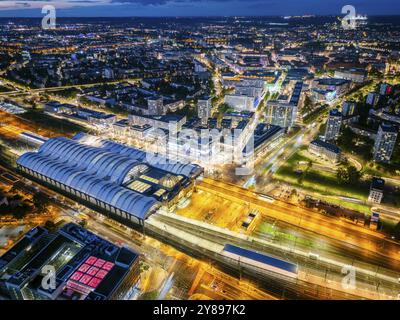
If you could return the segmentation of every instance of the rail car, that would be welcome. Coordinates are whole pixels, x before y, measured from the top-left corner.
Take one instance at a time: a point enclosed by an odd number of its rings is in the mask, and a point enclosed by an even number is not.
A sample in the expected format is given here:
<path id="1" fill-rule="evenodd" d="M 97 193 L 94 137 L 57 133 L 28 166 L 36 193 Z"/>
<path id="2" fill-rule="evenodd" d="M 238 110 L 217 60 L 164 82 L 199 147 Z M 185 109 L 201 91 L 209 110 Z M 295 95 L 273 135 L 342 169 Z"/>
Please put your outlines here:
<path id="1" fill-rule="evenodd" d="M 241 263 L 245 263 L 252 266 L 269 271 L 283 275 L 293 278 L 298 278 L 298 267 L 296 264 L 286 261 L 270 256 L 250 250 L 235 246 L 236 245 L 226 244 L 223 249 L 222 254 L 226 257 L 233 259 Z"/>

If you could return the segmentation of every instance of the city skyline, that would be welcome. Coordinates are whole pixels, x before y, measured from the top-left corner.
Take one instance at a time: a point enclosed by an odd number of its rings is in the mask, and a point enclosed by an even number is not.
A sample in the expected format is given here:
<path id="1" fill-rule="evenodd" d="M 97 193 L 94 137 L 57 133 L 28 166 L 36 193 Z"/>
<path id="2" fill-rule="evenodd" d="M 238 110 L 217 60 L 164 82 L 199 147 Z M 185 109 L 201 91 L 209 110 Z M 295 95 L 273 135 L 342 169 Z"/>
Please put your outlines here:
<path id="1" fill-rule="evenodd" d="M 36 18 L 0 18 L 0 299 L 5 300 L 129 300 L 135 308 L 144 309 L 143 299 L 153 301 L 148 313 L 158 316 L 195 314 L 189 304 L 211 299 L 215 305 L 206 314 L 245 314 L 236 308 L 245 300 L 399 300 L 400 289 L 400 19 L 396 16 L 377 16 L 371 1 L 353 3 L 356 10 L 345 18 L 340 0 L 309 8 L 315 1 L 302 1 L 303 9 L 284 0 L 276 7 L 284 16 L 248 16 L 261 1 L 238 1 L 204 1 L 175 0 L 131 1 L 122 5 L 112 0 L 63 0 L 56 9 L 40 7 L 52 1 L 31 1 Z M 111 14 L 164 14 L 170 10 L 183 15 L 201 7 L 195 14 L 229 15 L 241 9 L 239 17 L 60 17 L 81 13 L 78 4 L 93 15 Z M 395 13 L 398 7 L 388 0 L 378 7 Z M 299 15 L 334 11 L 334 16 Z M 232 300 L 232 310 L 225 309 L 220 301 Z M 165 300 L 174 305 L 180 299 L 182 307 L 168 307 Z M 254 309 L 246 306 L 246 315 Z"/>
<path id="2" fill-rule="evenodd" d="M 57 10 L 58 17 L 115 17 L 138 16 L 156 17 L 169 16 L 271 16 L 294 15 L 341 15 L 341 8 L 349 4 L 354 6 L 359 13 L 370 15 L 393 15 L 400 14 L 400 3 L 394 0 L 372 1 L 356 1 L 332 0 L 328 1 L 323 4 L 315 0 L 300 1 L 290 0 L 277 1 L 273 0 L 252 0 L 248 1 L 232 0 L 109 0 L 89 0 L 31 1 L 2 1 L 0 3 L 0 17 L 35 17 L 42 16 L 41 9 L 44 5 L 53 5 Z"/>

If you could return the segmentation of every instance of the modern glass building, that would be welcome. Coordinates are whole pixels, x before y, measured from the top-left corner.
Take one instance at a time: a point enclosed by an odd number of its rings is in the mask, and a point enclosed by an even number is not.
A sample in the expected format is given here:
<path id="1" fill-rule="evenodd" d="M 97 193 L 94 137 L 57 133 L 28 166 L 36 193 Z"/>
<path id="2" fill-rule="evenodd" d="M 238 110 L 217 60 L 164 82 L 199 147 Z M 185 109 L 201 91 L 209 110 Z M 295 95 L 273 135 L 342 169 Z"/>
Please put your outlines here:
<path id="1" fill-rule="evenodd" d="M 129 147 L 110 141 L 102 140 L 90 135 L 78 134 L 75 138 L 71 139 L 63 137 L 49 139 L 35 152 L 24 153 L 17 161 L 18 169 L 27 176 L 60 192 L 123 223 L 143 225 L 144 220 L 162 205 L 167 204 L 185 195 L 184 190 L 189 190 L 195 177 L 202 175 L 203 169 L 196 165 L 173 162 L 165 158 L 157 156 L 151 156 L 144 151 Z"/>

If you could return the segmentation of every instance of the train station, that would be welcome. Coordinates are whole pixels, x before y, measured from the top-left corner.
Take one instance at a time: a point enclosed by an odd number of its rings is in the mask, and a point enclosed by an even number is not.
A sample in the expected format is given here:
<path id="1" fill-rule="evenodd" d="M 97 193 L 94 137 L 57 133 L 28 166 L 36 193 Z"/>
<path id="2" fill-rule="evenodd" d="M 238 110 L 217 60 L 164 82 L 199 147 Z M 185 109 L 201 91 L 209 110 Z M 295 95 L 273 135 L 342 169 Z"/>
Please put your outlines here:
<path id="1" fill-rule="evenodd" d="M 190 195 L 194 186 L 194 180 L 202 174 L 203 170 L 200 166 L 171 161 L 156 155 L 150 155 L 143 151 L 110 141 L 97 138 L 84 134 L 78 134 L 72 139 L 61 137 L 49 139 L 41 146 L 37 152 L 29 152 L 22 155 L 17 161 L 19 171 L 42 184 L 54 189 L 79 202 L 105 214 L 109 217 L 128 225 L 138 225 L 143 226 L 144 220 L 162 206 L 172 209 L 183 198 Z"/>

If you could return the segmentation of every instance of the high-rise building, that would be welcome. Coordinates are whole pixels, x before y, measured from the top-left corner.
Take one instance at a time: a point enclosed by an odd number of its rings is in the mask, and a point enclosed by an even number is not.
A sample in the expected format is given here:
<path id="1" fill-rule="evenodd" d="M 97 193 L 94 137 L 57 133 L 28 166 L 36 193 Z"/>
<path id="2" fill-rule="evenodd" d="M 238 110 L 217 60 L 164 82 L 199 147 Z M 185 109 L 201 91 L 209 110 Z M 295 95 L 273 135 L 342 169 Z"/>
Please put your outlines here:
<path id="1" fill-rule="evenodd" d="M 392 93 L 393 89 L 393 88 L 390 84 L 384 83 L 383 82 L 380 86 L 380 95 L 388 95 Z"/>
<path id="2" fill-rule="evenodd" d="M 342 109 L 342 113 L 344 117 L 346 117 L 354 115 L 356 108 L 356 103 L 354 102 L 345 101 L 343 104 Z"/>
<path id="3" fill-rule="evenodd" d="M 389 163 L 394 149 L 398 133 L 397 128 L 393 125 L 382 123 L 379 128 L 376 138 L 374 148 L 374 161 L 380 162 Z"/>
<path id="4" fill-rule="evenodd" d="M 378 93 L 372 92 L 367 95 L 366 103 L 370 105 L 375 106 L 378 104 L 380 97 L 380 95 Z"/>
<path id="5" fill-rule="evenodd" d="M 42 227 L 37 227 L 31 230 L 15 245 L 0 257 L 0 292 L 6 297 L 17 300 L 122 300 L 131 297 L 135 291 L 140 277 L 139 254 L 125 247 L 119 247 L 104 239 L 73 223 L 68 223 L 57 231 L 51 232 Z"/>
<path id="6" fill-rule="evenodd" d="M 337 139 L 339 135 L 342 121 L 342 113 L 337 110 L 339 109 L 334 109 L 330 111 L 329 116 L 327 122 L 325 134 L 325 139 L 326 141 L 333 140 Z"/>
<path id="7" fill-rule="evenodd" d="M 201 120 L 202 124 L 206 125 L 209 118 L 211 118 L 211 111 L 212 109 L 211 98 L 207 96 L 208 97 L 203 97 L 198 100 L 198 116 Z"/>

